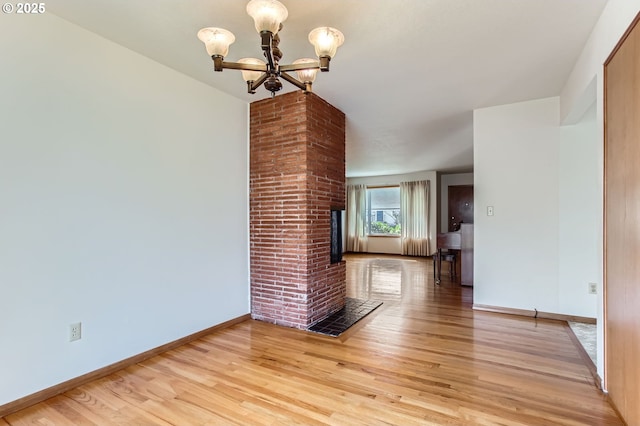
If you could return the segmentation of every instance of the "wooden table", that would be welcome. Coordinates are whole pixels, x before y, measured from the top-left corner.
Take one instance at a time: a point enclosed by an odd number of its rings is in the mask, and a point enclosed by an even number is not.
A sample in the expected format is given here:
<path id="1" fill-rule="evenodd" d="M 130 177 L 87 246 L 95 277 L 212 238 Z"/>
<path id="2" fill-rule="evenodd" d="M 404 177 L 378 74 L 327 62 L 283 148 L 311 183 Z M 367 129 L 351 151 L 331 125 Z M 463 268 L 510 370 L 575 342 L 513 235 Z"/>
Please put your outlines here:
<path id="1" fill-rule="evenodd" d="M 434 271 L 436 278 L 436 282 L 439 283 L 441 279 L 441 274 L 442 250 L 455 250 L 459 253 L 460 273 L 460 285 L 473 286 L 473 224 L 462 223 L 459 231 L 446 233 L 441 233 L 437 235 L 437 251 L 434 266 Z"/>

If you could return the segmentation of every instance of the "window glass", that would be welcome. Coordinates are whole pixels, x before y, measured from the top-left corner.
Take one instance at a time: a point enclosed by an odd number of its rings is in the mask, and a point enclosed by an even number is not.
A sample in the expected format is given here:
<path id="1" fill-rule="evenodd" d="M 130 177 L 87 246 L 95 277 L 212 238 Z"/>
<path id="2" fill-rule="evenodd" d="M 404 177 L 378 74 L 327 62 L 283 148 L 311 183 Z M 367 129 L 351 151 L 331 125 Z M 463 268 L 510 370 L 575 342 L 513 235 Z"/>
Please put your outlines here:
<path id="1" fill-rule="evenodd" d="M 374 235 L 400 235 L 400 191 L 399 187 L 386 187 L 382 188 L 367 188 L 367 213 L 369 234 Z"/>

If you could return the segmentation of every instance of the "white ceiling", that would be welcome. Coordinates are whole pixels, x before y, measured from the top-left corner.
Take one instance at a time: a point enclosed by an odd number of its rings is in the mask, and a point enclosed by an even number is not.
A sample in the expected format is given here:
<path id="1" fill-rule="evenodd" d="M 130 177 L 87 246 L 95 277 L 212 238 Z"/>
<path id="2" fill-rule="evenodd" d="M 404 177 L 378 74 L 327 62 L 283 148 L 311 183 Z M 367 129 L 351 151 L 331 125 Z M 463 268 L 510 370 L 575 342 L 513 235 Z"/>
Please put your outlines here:
<path id="1" fill-rule="evenodd" d="M 348 177 L 394 174 L 426 170 L 469 171 L 473 168 L 472 138 L 472 110 L 478 108 L 558 95 L 607 0 L 282 0 L 290 12 L 281 34 L 282 64 L 290 63 L 299 57 L 314 57 L 313 47 L 307 41 L 308 31 L 319 26 L 332 26 L 342 30 L 346 40 L 331 63 L 331 72 L 319 74 L 313 88 L 314 92 L 344 112 L 347 118 L 347 173 Z M 47 4 L 48 11 L 130 49 L 236 97 L 252 102 L 271 95 L 262 88 L 254 95 L 248 95 L 239 71 L 229 70 L 214 74 L 212 62 L 195 33 L 202 27 L 217 26 L 231 30 L 237 37 L 226 60 L 233 61 L 243 57 L 261 57 L 258 34 L 245 10 L 245 0 L 56 0 Z M 283 80 L 285 92 L 296 89 Z"/>

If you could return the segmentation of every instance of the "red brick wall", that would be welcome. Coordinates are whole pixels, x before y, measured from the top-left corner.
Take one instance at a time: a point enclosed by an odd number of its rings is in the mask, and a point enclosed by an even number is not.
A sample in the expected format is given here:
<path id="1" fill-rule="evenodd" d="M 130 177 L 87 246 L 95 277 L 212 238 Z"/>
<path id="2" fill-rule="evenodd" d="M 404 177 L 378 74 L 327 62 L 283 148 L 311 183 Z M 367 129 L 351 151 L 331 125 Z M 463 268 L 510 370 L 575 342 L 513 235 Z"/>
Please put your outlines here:
<path id="1" fill-rule="evenodd" d="M 250 115 L 250 249 L 252 318 L 291 327 L 303 329 L 343 307 L 346 290 L 346 268 L 344 262 L 330 264 L 330 212 L 332 208 L 345 209 L 345 117 L 343 113 L 314 94 L 297 91 L 252 103 Z"/>

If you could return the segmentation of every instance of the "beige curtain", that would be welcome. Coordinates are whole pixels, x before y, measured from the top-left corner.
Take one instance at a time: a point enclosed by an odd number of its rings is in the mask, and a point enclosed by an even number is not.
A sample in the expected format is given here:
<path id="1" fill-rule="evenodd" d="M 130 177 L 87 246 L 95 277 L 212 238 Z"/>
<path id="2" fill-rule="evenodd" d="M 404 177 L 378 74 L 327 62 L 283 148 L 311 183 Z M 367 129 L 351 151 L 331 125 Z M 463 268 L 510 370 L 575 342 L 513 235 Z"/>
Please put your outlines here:
<path id="1" fill-rule="evenodd" d="M 426 256 L 430 255 L 429 236 L 430 185 L 430 181 L 416 181 L 414 182 L 404 182 L 400 183 L 400 198 L 401 206 L 400 210 L 401 220 L 401 232 L 402 254 L 414 256 Z"/>
<path id="2" fill-rule="evenodd" d="M 368 239 L 366 229 L 366 185 L 347 185 L 347 230 L 346 251 L 355 252 L 363 252 L 367 251 L 367 247 Z"/>

